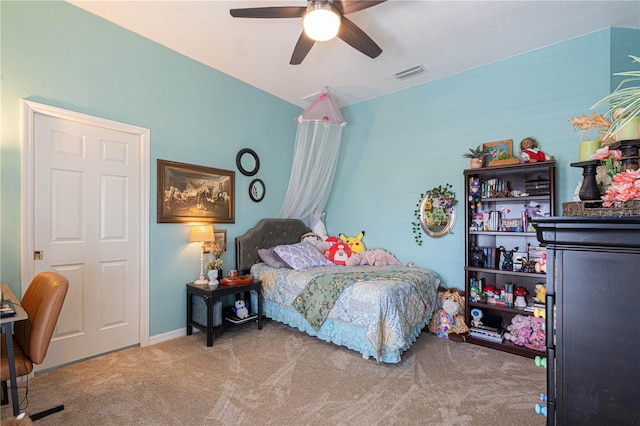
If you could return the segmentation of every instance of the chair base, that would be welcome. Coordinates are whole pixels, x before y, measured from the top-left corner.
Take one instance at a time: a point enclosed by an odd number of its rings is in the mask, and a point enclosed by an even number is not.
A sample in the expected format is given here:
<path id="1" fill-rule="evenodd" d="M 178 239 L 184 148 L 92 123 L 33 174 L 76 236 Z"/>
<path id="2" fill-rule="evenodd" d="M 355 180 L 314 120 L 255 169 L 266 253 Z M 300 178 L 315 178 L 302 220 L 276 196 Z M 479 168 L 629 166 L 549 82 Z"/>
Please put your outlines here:
<path id="1" fill-rule="evenodd" d="M 60 405 L 55 407 L 39 412 L 29 416 L 31 420 L 35 421 L 43 418 L 60 411 L 64 410 L 64 405 Z M 7 381 L 0 381 L 1 392 L 0 405 L 7 405 L 9 401 L 8 394 L 8 390 Z"/>
<path id="2" fill-rule="evenodd" d="M 57 412 L 64 410 L 64 405 L 60 405 L 55 407 L 30 415 L 31 420 L 35 421 L 48 416 Z"/>

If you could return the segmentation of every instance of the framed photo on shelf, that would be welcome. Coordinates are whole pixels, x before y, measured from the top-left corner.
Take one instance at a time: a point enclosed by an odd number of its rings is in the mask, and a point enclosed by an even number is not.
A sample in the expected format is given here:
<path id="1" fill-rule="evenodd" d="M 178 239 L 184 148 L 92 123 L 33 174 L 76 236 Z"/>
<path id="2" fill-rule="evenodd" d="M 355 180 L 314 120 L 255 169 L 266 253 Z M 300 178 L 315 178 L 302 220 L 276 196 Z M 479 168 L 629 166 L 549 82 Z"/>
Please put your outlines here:
<path id="1" fill-rule="evenodd" d="M 482 148 L 487 150 L 487 155 L 486 159 L 489 166 L 506 165 L 519 163 L 519 159 L 513 157 L 513 141 L 511 138 L 510 140 L 506 140 L 484 143 Z"/>
<path id="2" fill-rule="evenodd" d="M 226 170 L 157 159 L 157 223 L 180 223 L 187 222 L 210 223 L 235 223 L 235 172 Z M 226 243 L 226 230 L 219 230 L 224 233 Z"/>

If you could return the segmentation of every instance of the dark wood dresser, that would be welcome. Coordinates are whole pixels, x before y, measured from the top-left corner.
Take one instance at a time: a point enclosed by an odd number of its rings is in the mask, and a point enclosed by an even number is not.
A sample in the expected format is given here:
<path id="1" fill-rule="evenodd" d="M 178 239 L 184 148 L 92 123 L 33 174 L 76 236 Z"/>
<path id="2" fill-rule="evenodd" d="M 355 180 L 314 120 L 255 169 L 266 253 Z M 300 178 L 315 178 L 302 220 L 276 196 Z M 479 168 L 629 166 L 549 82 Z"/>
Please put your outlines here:
<path id="1" fill-rule="evenodd" d="M 547 249 L 546 335 L 547 339 L 547 425 L 625 425 L 640 424 L 640 292 L 640 216 L 627 217 L 549 217 L 536 219 L 537 238 Z"/>

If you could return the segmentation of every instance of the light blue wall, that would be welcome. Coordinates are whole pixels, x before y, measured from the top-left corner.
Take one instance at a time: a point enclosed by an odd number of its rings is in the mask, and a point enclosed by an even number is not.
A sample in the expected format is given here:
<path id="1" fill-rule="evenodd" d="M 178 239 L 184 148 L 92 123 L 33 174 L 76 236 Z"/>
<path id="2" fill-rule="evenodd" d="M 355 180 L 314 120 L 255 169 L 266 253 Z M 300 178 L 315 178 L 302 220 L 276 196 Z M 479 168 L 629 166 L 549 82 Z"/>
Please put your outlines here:
<path id="1" fill-rule="evenodd" d="M 198 275 L 198 245 L 188 243 L 188 226 L 156 223 L 156 162 L 157 158 L 235 170 L 235 153 L 242 147 L 251 147 L 261 156 L 259 176 L 268 185 L 265 201 L 254 204 L 245 192 L 251 179 L 236 172 L 236 224 L 225 225 L 230 243 L 262 217 L 277 217 L 287 187 L 295 133 L 294 119 L 301 109 L 200 64 L 63 2 L 13 2 L 1 1 L 2 88 L 0 182 L 0 281 L 9 283 L 16 293 L 20 287 L 20 100 L 24 98 L 151 129 L 150 322 L 152 336 L 184 327 L 184 283 Z M 327 211 L 329 233 L 353 235 L 364 229 L 366 245 L 391 249 L 400 259 L 438 270 L 450 286 L 463 288 L 464 234 L 460 218 L 451 236 L 426 240 L 421 248 L 414 243 L 411 225 L 419 194 L 439 184 L 452 183 L 459 199 L 463 193 L 462 171 L 469 163 L 461 156 L 468 148 L 489 141 L 513 138 L 515 143 L 530 134 L 538 138 L 543 148 L 558 159 L 558 201 L 569 201 L 579 180 L 579 171 L 568 164 L 576 160 L 579 139 L 566 120 L 589 110 L 589 106 L 609 92 L 612 70 L 628 69 L 628 55 L 639 52 L 638 31 L 606 30 L 343 109 L 346 125 L 340 163 Z M 235 264 L 233 246 L 223 257 L 227 266 Z"/>
<path id="2" fill-rule="evenodd" d="M 165 48 L 64 2 L 13 2 L 1 1 L 2 95 L 1 219 L 0 282 L 9 283 L 16 294 L 20 292 L 20 100 L 24 98 L 151 129 L 150 211 L 150 333 L 154 335 L 184 327 L 184 284 L 199 274 L 199 246 L 188 242 L 188 225 L 156 223 L 156 159 L 164 159 L 236 171 L 235 154 L 243 147 L 250 147 L 260 155 L 261 165 L 258 175 L 250 178 L 236 172 L 236 223 L 219 226 L 228 231 L 229 249 L 223 256 L 226 268 L 235 267 L 234 238 L 244 232 L 261 217 L 277 217 L 287 188 L 296 127 L 294 120 L 302 109 Z M 254 177 L 263 178 L 267 190 L 265 200 L 256 204 L 248 197 L 248 185 Z"/>
<path id="3" fill-rule="evenodd" d="M 448 286 L 464 288 L 464 182 L 462 171 L 470 162 L 461 156 L 469 148 L 490 141 L 514 139 L 514 153 L 519 156 L 519 142 L 528 135 L 537 138 L 545 152 L 555 156 L 557 163 L 557 199 L 556 214 L 561 215 L 561 202 L 571 201 L 582 171 L 568 165 L 578 159 L 579 136 L 573 133 L 568 121 L 573 116 L 593 113 L 588 108 L 610 92 L 610 47 L 623 44 L 636 50 L 616 49 L 616 57 L 639 51 L 638 31 L 605 30 L 389 95 L 341 109 L 348 124 L 345 129 L 338 172 L 327 210 L 327 226 L 330 234 L 356 235 L 362 230 L 366 231 L 364 242 L 369 248 L 380 247 L 389 249 L 403 262 L 413 261 L 417 265 L 432 268 L 442 274 Z M 451 183 L 461 204 L 453 234 L 437 239 L 424 236 L 424 245 L 418 246 L 414 241 L 411 224 L 420 194 L 431 188 L 446 183 Z M 631 64 L 625 59 L 626 70 Z"/>

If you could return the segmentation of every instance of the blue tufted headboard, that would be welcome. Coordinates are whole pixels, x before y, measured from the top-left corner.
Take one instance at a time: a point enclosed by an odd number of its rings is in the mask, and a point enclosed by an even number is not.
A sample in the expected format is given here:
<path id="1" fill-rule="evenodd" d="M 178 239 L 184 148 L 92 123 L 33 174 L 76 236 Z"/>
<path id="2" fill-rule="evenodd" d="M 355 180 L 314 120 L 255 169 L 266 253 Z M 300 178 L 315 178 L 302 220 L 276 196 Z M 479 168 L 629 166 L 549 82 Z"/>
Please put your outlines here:
<path id="1" fill-rule="evenodd" d="M 311 231 L 303 222 L 297 219 L 281 219 L 263 219 L 258 222 L 255 227 L 250 229 L 243 235 L 236 238 L 236 268 L 239 274 L 248 274 L 252 265 L 261 261 L 258 255 L 258 249 L 274 247 L 281 244 L 291 244 L 300 242 L 301 236 Z"/>

